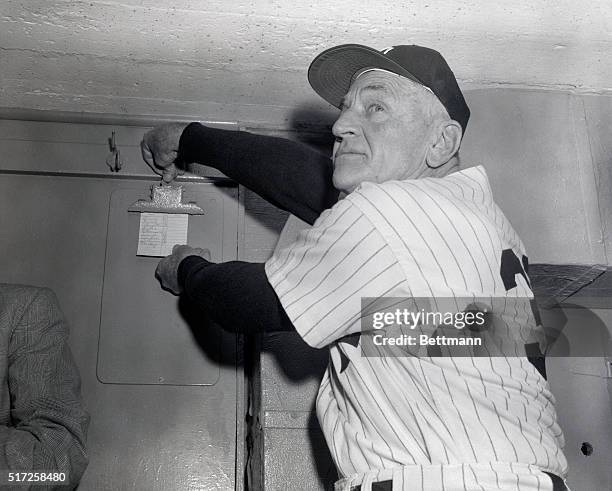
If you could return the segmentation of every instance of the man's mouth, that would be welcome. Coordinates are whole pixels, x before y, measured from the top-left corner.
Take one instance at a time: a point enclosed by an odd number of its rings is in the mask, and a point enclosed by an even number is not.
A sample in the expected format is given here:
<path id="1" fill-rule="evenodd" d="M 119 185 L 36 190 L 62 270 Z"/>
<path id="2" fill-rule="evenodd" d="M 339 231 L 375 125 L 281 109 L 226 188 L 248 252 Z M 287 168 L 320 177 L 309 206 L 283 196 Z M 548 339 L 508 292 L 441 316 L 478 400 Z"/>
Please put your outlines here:
<path id="1" fill-rule="evenodd" d="M 352 158 L 358 157 L 362 157 L 365 155 L 364 154 L 360 152 L 346 151 L 338 151 L 334 156 L 334 160 L 338 159 L 340 157 L 344 157 L 349 158 L 354 157 Z"/>

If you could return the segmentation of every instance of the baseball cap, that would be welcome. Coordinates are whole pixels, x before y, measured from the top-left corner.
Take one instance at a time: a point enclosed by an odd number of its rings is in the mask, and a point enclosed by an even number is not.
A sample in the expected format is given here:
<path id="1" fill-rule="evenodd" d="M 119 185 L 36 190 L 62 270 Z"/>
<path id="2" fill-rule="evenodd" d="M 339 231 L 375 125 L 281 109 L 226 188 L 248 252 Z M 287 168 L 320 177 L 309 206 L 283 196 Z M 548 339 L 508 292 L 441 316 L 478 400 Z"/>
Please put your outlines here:
<path id="1" fill-rule="evenodd" d="M 312 62 L 308 71 L 308 80 L 313 89 L 324 99 L 334 106 L 339 107 L 344 96 L 348 91 L 353 78 L 356 73 L 365 69 L 383 69 L 405 77 L 429 88 L 445 107 L 450 117 L 459 123 L 465 133 L 470 113 L 469 109 L 452 71 L 440 53 L 432 49 L 415 45 L 400 45 L 380 51 L 360 44 L 346 44 L 333 47 L 322 52 Z"/>

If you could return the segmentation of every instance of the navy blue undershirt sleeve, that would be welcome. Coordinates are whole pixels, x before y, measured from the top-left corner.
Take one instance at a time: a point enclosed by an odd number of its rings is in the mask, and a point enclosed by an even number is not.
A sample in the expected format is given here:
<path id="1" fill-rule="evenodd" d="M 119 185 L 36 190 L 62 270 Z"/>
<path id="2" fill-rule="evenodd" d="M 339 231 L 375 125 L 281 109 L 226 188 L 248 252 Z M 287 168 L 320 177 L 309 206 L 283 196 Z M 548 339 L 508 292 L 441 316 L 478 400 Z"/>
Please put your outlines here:
<path id="1" fill-rule="evenodd" d="M 189 256 L 181 261 L 178 270 L 178 281 L 183 290 L 181 295 L 205 311 L 215 322 L 228 331 L 248 334 L 258 332 L 285 331 L 295 330 L 286 314 L 274 290 L 267 280 L 263 263 L 253 263 L 234 261 L 216 264 L 198 256 Z"/>
<path id="2" fill-rule="evenodd" d="M 267 201 L 307 222 L 311 225 L 324 210 L 333 206 L 338 200 L 339 192 L 333 186 L 332 178 L 333 170 L 331 159 L 306 145 L 281 138 L 260 135 L 239 131 L 233 131 L 211 128 L 198 123 L 191 123 L 184 130 L 180 139 L 178 155 L 176 160 L 177 166 L 184 168 L 186 163 L 198 163 L 216 168 L 227 176 L 255 192 Z"/>

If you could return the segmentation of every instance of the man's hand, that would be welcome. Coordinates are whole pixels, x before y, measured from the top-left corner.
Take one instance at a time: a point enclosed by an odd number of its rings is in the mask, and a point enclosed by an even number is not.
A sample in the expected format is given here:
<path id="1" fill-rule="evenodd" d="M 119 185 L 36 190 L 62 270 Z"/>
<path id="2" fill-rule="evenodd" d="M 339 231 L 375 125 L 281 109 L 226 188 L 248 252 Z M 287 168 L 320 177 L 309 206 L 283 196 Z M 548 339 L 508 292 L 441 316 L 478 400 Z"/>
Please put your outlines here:
<path id="1" fill-rule="evenodd" d="M 156 278 L 160 281 L 162 288 L 171 292 L 178 296 L 181 292 L 181 288 L 178 282 L 178 268 L 182 260 L 187 257 L 195 255 L 210 260 L 210 250 L 199 248 L 194 248 L 187 245 L 175 245 L 172 250 L 172 254 L 162 259 L 157 266 L 155 274 Z"/>
<path id="2" fill-rule="evenodd" d="M 181 123 L 167 123 L 156 127 L 145 134 L 141 143 L 141 148 L 143 159 L 157 174 L 162 175 L 163 182 L 168 183 L 173 181 L 177 175 L 183 174 L 183 170 L 177 168 L 174 162 L 177 156 L 180 137 L 187 124 Z"/>

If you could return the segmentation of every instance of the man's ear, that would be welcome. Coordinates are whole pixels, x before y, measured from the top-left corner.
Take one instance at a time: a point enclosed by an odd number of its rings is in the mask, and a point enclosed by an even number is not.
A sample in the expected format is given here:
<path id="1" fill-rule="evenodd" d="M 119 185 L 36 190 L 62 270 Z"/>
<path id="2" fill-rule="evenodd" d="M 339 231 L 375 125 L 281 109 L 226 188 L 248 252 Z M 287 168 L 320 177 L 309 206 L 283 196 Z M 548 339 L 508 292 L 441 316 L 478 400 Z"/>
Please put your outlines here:
<path id="1" fill-rule="evenodd" d="M 431 168 L 437 168 L 447 163 L 457 152 L 461 143 L 462 133 L 462 129 L 459 123 L 453 120 L 447 120 L 439 123 L 433 135 L 434 139 L 428 150 L 426 157 L 426 163 Z"/>

